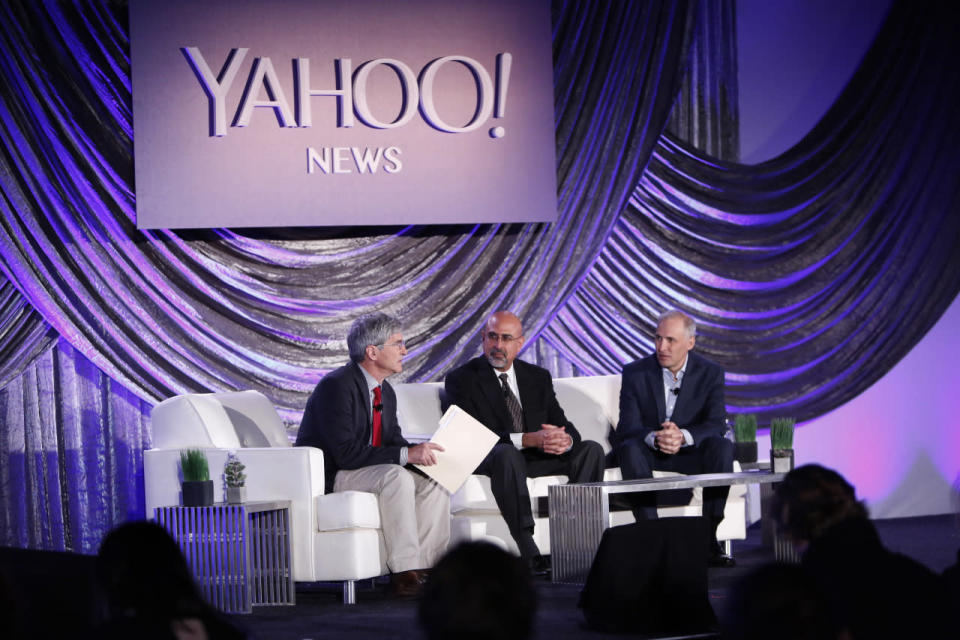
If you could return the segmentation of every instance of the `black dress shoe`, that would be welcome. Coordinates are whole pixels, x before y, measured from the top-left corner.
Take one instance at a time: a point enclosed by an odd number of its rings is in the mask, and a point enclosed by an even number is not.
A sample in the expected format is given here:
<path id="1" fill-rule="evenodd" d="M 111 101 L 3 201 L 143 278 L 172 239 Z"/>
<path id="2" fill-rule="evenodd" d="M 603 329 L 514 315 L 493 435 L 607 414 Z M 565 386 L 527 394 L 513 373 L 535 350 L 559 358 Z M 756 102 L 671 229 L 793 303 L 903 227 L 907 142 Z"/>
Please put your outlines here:
<path id="1" fill-rule="evenodd" d="M 728 568 L 736 565 L 735 559 L 731 556 L 724 553 L 723 547 L 719 541 L 714 540 L 710 547 L 710 552 L 708 558 L 708 566 L 718 568 Z"/>
<path id="2" fill-rule="evenodd" d="M 420 594 L 422 583 L 419 572 L 416 569 L 390 574 L 390 587 L 389 591 L 390 595 L 396 598 L 406 599 L 415 598 Z"/>
<path id="3" fill-rule="evenodd" d="M 528 564 L 530 571 L 533 576 L 545 576 L 551 574 L 552 568 L 550 557 L 538 554 L 528 559 Z"/>

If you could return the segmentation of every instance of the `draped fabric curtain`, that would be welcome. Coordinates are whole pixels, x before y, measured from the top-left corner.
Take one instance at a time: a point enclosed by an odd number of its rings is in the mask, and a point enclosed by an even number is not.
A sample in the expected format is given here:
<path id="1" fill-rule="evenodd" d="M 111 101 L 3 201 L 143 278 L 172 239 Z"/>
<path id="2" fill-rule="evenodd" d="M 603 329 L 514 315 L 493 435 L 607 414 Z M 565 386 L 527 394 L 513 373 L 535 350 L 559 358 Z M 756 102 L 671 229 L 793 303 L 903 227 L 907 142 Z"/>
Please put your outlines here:
<path id="1" fill-rule="evenodd" d="M 178 392 L 253 387 L 270 395 L 291 424 L 295 424 L 309 391 L 324 371 L 346 360 L 345 330 L 355 315 L 378 308 L 401 316 L 412 351 L 406 362 L 409 379 L 430 379 L 473 355 L 477 329 L 490 311 L 509 306 L 525 316 L 528 335 L 535 336 L 592 263 L 639 178 L 665 121 L 680 79 L 693 15 L 686 2 L 638 3 L 556 3 L 553 7 L 559 201 L 557 222 L 549 225 L 493 225 L 391 228 L 218 230 L 195 232 L 141 232 L 135 229 L 129 55 L 124 4 L 21 2 L 0 5 L 0 138 L 3 144 L 0 165 L 0 267 L 22 296 L 9 293 L 10 309 L 19 309 L 23 327 L 5 322 L 3 352 L 16 357 L 15 349 L 41 355 L 34 365 L 6 360 L 9 375 L 21 372 L 0 396 L 5 408 L 0 530 L 7 544 L 90 550 L 99 533 L 139 508 L 140 450 L 150 444 L 145 422 L 150 403 Z M 102 486 L 99 496 L 84 489 L 86 481 Z M 32 339 L 16 342 L 14 333 L 28 331 Z"/>
<path id="2" fill-rule="evenodd" d="M 57 335 L 43 320 L 41 316 L 30 306 L 11 282 L 0 277 L 0 390 L 21 375 L 22 371 L 56 342 Z"/>
<path id="3" fill-rule="evenodd" d="M 688 143 L 696 149 L 711 157 L 728 161 L 739 161 L 739 99 L 736 18 L 735 0 L 711 0 L 698 4 L 694 30 L 691 35 L 687 69 L 667 126 L 667 131 L 675 137 Z"/>
<path id="4" fill-rule="evenodd" d="M 960 121 L 954 113 L 960 93 L 960 22 L 949 4 L 895 2 L 876 40 L 852 80 L 824 118 L 798 145 L 776 158 L 753 167 L 717 160 L 666 134 L 661 137 L 643 177 L 591 271 L 544 332 L 543 339 L 566 353 L 581 372 L 616 372 L 622 363 L 650 353 L 656 315 L 665 307 L 683 308 L 700 321 L 697 350 L 725 366 L 728 411 L 755 411 L 762 424 L 781 414 L 808 421 L 851 399 L 887 373 L 935 323 L 960 291 Z"/>
<path id="5" fill-rule="evenodd" d="M 332 229 L 280 229 L 141 232 L 135 229 L 129 63 L 125 7 L 92 1 L 73 3 L 0 3 L 0 268 L 19 293 L 0 287 L 3 411 L 0 483 L 0 543 L 90 551 L 110 524 L 142 511 L 140 450 L 150 442 L 145 421 L 152 403 L 175 392 L 246 388 L 263 390 L 294 425 L 310 389 L 323 372 L 346 361 L 345 329 L 357 314 L 379 308 L 402 317 L 412 350 L 405 365 L 407 380 L 435 380 L 477 351 L 477 330 L 487 313 L 506 306 L 521 314 L 534 354 L 574 373 L 615 373 L 625 362 L 648 353 L 655 316 L 663 307 L 682 307 L 702 321 L 697 348 L 727 368 L 730 408 L 808 419 L 844 402 L 884 374 L 934 323 L 958 291 L 958 126 L 951 112 L 958 96 L 958 21 L 945 5 L 896 3 L 871 52 L 831 112 L 802 143 L 779 158 L 752 168 L 717 159 L 663 133 L 684 71 L 701 3 L 553 2 L 559 220 L 554 224 Z"/>
<path id="6" fill-rule="evenodd" d="M 0 54 L 8 61 L 2 110 L 5 173 L 0 267 L 55 330 L 110 376 L 145 399 L 154 401 L 176 393 L 227 388 L 262 389 L 294 422 L 320 375 L 346 360 L 344 336 L 353 316 L 380 309 L 402 317 L 411 351 L 404 365 L 409 380 L 432 379 L 475 354 L 477 330 L 490 311 L 511 307 L 525 318 L 528 336 L 535 337 L 590 267 L 636 184 L 669 113 L 681 74 L 690 14 L 687 3 L 568 3 L 554 7 L 556 116 L 559 199 L 556 223 L 388 228 L 174 232 L 139 232 L 134 225 L 128 48 L 120 28 L 124 19 L 103 6 L 17 5 L 3 9 L 4 33 Z"/>
<path id="7" fill-rule="evenodd" d="M 147 431 L 149 405 L 118 385 L 63 340 L 30 363 L 18 377 L 0 391 L 0 545 L 94 553 L 103 535 L 118 522 L 144 516 L 144 492 L 142 470 L 142 451 L 149 446 Z"/>

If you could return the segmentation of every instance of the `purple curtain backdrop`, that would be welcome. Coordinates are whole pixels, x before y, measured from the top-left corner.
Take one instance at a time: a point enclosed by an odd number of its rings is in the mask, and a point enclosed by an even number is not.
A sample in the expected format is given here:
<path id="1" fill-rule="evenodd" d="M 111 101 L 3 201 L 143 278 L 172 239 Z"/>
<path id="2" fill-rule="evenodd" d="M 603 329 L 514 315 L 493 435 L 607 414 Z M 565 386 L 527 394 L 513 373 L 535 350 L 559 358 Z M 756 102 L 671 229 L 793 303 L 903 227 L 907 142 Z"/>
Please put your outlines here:
<path id="1" fill-rule="evenodd" d="M 958 125 L 950 112 L 959 94 L 957 18 L 934 4 L 922 11 L 896 4 L 870 56 L 827 118 L 795 149 L 768 163 L 748 168 L 701 154 L 663 133 L 683 72 L 698 3 L 580 3 L 556 1 L 553 10 L 559 220 L 551 225 L 139 232 L 135 229 L 128 45 L 122 3 L 3 3 L 0 7 L 0 208 L 0 268 L 20 294 L 6 290 L 0 342 L 3 416 L 0 543 L 91 551 L 108 526 L 142 510 L 140 452 L 149 442 L 145 418 L 153 401 L 185 391 L 255 388 L 267 393 L 293 425 L 315 380 L 346 359 L 344 331 L 355 314 L 381 308 L 403 317 L 411 350 L 407 380 L 436 379 L 477 352 L 477 329 L 488 312 L 508 306 L 523 315 L 534 359 L 545 356 L 576 373 L 610 373 L 648 352 L 655 315 L 666 306 L 686 308 L 703 321 L 699 348 L 727 367 L 730 408 L 810 418 L 848 399 L 887 372 L 938 318 L 958 291 Z"/>
<path id="2" fill-rule="evenodd" d="M 589 269 L 636 184 L 667 117 L 681 77 L 690 12 L 686 3 L 560 3 L 555 10 L 559 217 L 554 224 L 175 232 L 141 232 L 135 229 L 128 60 L 122 17 L 95 3 L 81 7 L 24 4 L 5 7 L 2 53 L 8 64 L 2 116 L 7 153 L 3 228 L 0 234 L 0 266 L 44 319 L 63 337 L 110 376 L 148 401 L 184 392 L 243 387 L 264 390 L 294 423 L 320 375 L 346 360 L 344 336 L 353 316 L 379 308 L 403 318 L 411 352 L 405 363 L 408 380 L 433 379 L 474 354 L 478 327 L 489 312 L 510 307 L 525 317 L 528 336 L 535 337 Z"/>
<path id="3" fill-rule="evenodd" d="M 0 514 L 0 545 L 95 553 L 103 535 L 118 522 L 143 517 L 144 503 L 142 452 L 148 445 L 148 418 L 150 405 L 116 383 L 63 340 L 31 362 L 15 380 L 0 390 Z"/>
<path id="4" fill-rule="evenodd" d="M 874 44 L 851 81 L 823 119 L 798 145 L 775 159 L 750 167 L 712 158 L 665 134 L 596 263 L 543 335 L 556 348 L 564 348 L 582 371 L 616 371 L 620 364 L 648 353 L 657 311 L 675 305 L 700 321 L 697 349 L 726 368 L 728 410 L 756 412 L 762 424 L 782 414 L 808 420 L 842 405 L 881 378 L 927 333 L 960 291 L 960 123 L 955 113 L 960 91 L 960 72 L 954 63 L 960 50 L 960 19 L 943 2 L 918 6 L 895 2 Z"/>

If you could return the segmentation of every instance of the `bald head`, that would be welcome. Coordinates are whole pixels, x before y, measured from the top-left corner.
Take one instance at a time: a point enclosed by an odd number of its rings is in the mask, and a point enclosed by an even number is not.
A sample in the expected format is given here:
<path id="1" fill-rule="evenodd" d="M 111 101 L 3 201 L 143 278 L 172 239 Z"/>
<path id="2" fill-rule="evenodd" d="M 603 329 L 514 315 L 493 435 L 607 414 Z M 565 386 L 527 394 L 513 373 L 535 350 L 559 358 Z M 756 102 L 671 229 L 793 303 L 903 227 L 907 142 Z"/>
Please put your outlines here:
<path id="1" fill-rule="evenodd" d="M 482 333 L 483 352 L 489 363 L 496 369 L 500 371 L 508 371 L 522 346 L 524 342 L 522 324 L 516 315 L 508 311 L 497 311 L 489 317 Z"/>

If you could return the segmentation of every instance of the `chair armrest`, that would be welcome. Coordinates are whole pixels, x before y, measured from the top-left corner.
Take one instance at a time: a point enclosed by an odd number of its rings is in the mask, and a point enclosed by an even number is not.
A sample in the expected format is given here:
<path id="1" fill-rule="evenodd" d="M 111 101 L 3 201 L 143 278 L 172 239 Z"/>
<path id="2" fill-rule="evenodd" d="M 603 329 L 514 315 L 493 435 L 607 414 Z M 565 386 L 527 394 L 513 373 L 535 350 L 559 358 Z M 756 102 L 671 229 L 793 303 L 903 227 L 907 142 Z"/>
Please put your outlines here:
<path id="1" fill-rule="evenodd" d="M 324 464 L 322 451 L 312 447 L 265 447 L 261 448 L 221 449 L 205 449 L 214 486 L 215 502 L 224 501 L 223 467 L 229 453 L 235 453 L 245 466 L 247 494 L 248 501 L 267 500 L 291 500 L 291 531 L 295 576 L 307 576 L 313 573 L 313 536 L 316 530 L 315 498 L 324 493 Z M 180 476 L 179 463 L 180 449 L 152 449 L 144 452 L 144 476 L 146 516 L 153 520 L 156 507 L 180 505 Z"/>
<path id="2" fill-rule="evenodd" d="M 310 503 L 315 497 L 324 493 L 324 472 L 323 455 L 320 450 L 312 447 L 266 447 L 260 448 L 225 449 L 211 448 L 205 449 L 214 486 L 215 501 L 221 501 L 224 497 L 223 467 L 229 453 L 235 453 L 245 467 L 248 500 L 271 500 L 278 499 L 301 500 Z M 179 467 L 180 449 L 153 449 L 144 451 L 144 475 L 146 516 L 151 518 L 156 507 L 180 504 L 180 490 L 181 476 Z"/>

